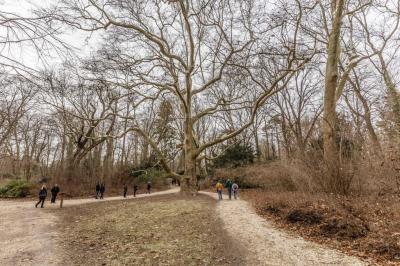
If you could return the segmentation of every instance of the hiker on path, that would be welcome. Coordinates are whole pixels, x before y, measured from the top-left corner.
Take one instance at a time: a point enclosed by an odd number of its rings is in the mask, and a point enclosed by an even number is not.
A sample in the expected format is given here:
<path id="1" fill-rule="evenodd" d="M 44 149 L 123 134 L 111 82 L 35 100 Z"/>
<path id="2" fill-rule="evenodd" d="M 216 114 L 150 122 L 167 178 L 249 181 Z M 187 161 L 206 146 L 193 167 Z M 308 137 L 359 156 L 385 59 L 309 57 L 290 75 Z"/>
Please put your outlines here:
<path id="1" fill-rule="evenodd" d="M 231 200 L 232 192 L 232 181 L 229 179 L 228 179 L 225 184 L 225 188 L 227 188 L 229 197 L 229 200 Z"/>
<path id="2" fill-rule="evenodd" d="M 100 199 L 103 199 L 104 194 L 105 190 L 105 184 L 103 183 L 101 183 L 100 188 Z"/>
<path id="3" fill-rule="evenodd" d="M 41 190 L 39 192 L 39 200 L 36 204 L 35 206 L 37 209 L 37 207 L 41 202 L 41 208 L 45 207 L 44 206 L 44 203 L 47 196 L 47 189 L 45 185 L 44 184 L 41 188 Z"/>
<path id="4" fill-rule="evenodd" d="M 58 185 L 59 184 L 55 184 L 52 188 L 51 191 L 52 196 L 51 199 L 51 203 L 55 203 L 57 196 L 60 191 L 60 189 Z"/>
<path id="5" fill-rule="evenodd" d="M 128 188 L 127 184 L 125 184 L 123 190 L 124 190 L 123 197 L 126 198 Z"/>
<path id="6" fill-rule="evenodd" d="M 239 188 L 237 183 L 233 183 L 232 186 L 232 191 L 235 201 L 237 198 L 238 190 Z"/>
<path id="7" fill-rule="evenodd" d="M 134 184 L 133 189 L 133 194 L 135 198 L 136 196 L 136 194 L 138 190 L 138 185 L 136 184 Z"/>
<path id="8" fill-rule="evenodd" d="M 148 181 L 147 184 L 147 193 L 150 194 L 151 194 L 151 190 L 152 186 L 151 181 Z"/>
<path id="9" fill-rule="evenodd" d="M 96 189 L 95 187 L 96 193 L 96 198 L 97 200 L 100 196 L 100 184 L 98 181 L 96 184 Z"/>
<path id="10" fill-rule="evenodd" d="M 222 196 L 223 184 L 222 185 L 221 181 L 218 181 L 216 184 L 216 188 L 218 195 L 218 199 L 221 200 L 222 200 Z"/>

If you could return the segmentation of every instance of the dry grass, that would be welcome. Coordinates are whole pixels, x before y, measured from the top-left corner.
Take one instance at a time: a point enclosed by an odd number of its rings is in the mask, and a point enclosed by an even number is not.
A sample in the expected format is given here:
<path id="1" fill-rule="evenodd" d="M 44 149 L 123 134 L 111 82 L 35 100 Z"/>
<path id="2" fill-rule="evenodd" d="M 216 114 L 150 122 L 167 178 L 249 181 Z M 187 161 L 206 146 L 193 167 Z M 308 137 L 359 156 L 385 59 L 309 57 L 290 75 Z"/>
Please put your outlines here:
<path id="1" fill-rule="evenodd" d="M 240 252 L 226 236 L 221 224 L 214 214 L 215 202 L 205 197 L 189 198 L 182 198 L 175 196 L 165 196 L 160 197 L 120 202 L 94 204 L 90 204 L 62 210 L 62 214 L 65 220 L 62 226 L 65 228 L 60 246 L 67 254 L 65 264 L 82 265 L 213 265 L 217 264 L 228 265 L 240 264 Z"/>
<path id="2" fill-rule="evenodd" d="M 216 177 L 238 178 L 254 184 L 257 189 L 242 190 L 241 195 L 255 206 L 259 214 L 275 221 L 278 226 L 318 242 L 324 243 L 348 253 L 372 260 L 376 263 L 383 265 L 393 264 L 400 265 L 400 198 L 396 192 L 394 172 L 380 162 L 366 161 L 359 166 L 358 171 L 354 178 L 350 192 L 347 196 L 330 194 L 323 191 L 318 183 L 322 180 L 323 176 L 316 176 L 316 171 L 300 162 L 296 162 L 289 164 L 278 162 L 267 164 L 258 164 L 242 168 L 232 169 L 222 169 L 217 172 Z"/>
<path id="3" fill-rule="evenodd" d="M 371 259 L 376 263 L 383 265 L 392 264 L 396 265 L 400 264 L 400 201 L 398 197 L 394 196 L 376 197 L 372 196 L 358 197 L 348 197 L 321 193 L 315 194 L 296 192 L 271 192 L 250 190 L 241 193 L 242 197 L 251 202 L 259 214 L 275 221 L 277 225 L 294 232 L 299 233 L 303 236 L 318 242 L 324 243 L 353 255 L 357 255 L 366 259 Z"/>
<path id="4" fill-rule="evenodd" d="M 245 167 L 231 168 L 225 168 L 217 169 L 214 175 L 215 179 L 227 179 L 229 178 L 234 180 L 240 184 L 242 188 L 260 188 L 278 191 L 290 191 L 296 189 L 295 185 L 293 181 L 290 177 L 290 174 L 287 168 L 283 167 L 281 163 L 277 162 L 266 164 L 256 164 L 249 166 Z"/>

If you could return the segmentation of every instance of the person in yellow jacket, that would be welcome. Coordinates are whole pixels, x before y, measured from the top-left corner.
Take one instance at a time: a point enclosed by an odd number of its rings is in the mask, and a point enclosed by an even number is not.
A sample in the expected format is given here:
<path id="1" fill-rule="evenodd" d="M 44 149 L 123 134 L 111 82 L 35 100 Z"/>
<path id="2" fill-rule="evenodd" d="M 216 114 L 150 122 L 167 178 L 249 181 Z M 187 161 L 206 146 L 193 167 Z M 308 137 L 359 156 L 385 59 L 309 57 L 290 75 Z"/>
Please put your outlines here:
<path id="1" fill-rule="evenodd" d="M 218 194 L 218 199 L 221 200 L 222 200 L 222 191 L 224 187 L 221 181 L 218 181 L 216 185 L 216 189 Z"/>

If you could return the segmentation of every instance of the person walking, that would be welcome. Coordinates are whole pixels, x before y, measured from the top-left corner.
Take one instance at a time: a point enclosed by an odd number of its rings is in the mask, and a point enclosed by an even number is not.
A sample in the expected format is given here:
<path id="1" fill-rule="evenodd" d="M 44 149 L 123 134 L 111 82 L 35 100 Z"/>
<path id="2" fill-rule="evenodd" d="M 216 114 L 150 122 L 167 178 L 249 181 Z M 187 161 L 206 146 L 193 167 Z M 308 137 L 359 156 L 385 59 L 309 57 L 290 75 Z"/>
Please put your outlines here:
<path id="1" fill-rule="evenodd" d="M 235 201 L 237 198 L 238 190 L 239 188 L 237 183 L 233 183 L 232 186 L 232 191 Z"/>
<path id="2" fill-rule="evenodd" d="M 124 193 L 123 191 L 123 197 L 126 198 L 128 187 L 126 183 L 125 184 L 123 189 Z"/>
<path id="3" fill-rule="evenodd" d="M 100 185 L 99 181 L 97 181 L 95 189 L 96 191 L 96 198 L 97 200 L 100 196 Z"/>
<path id="4" fill-rule="evenodd" d="M 229 200 L 231 200 L 232 192 L 232 181 L 230 179 L 227 179 L 226 183 L 225 181 L 225 188 L 227 188 L 229 197 Z"/>
<path id="5" fill-rule="evenodd" d="M 138 185 L 136 184 L 134 184 L 133 189 L 133 194 L 135 198 L 136 196 L 136 194 L 138 190 Z"/>
<path id="6" fill-rule="evenodd" d="M 216 184 L 216 188 L 218 195 L 218 199 L 221 200 L 222 200 L 222 196 L 223 184 L 222 185 L 221 181 L 218 181 Z"/>
<path id="7" fill-rule="evenodd" d="M 51 192 L 52 196 L 51 197 L 51 203 L 55 203 L 57 196 L 60 191 L 60 189 L 58 185 L 59 184 L 56 184 L 52 187 Z"/>
<path id="8" fill-rule="evenodd" d="M 36 204 L 35 207 L 37 208 L 39 204 L 41 204 L 41 208 L 44 208 L 44 203 L 47 196 L 47 189 L 45 185 L 44 184 L 41 188 L 41 190 L 39 192 L 39 200 Z"/>
<path id="9" fill-rule="evenodd" d="M 100 199 L 103 199 L 105 190 L 105 184 L 103 183 L 101 183 L 100 188 Z"/>
<path id="10" fill-rule="evenodd" d="M 147 184 L 147 193 L 150 194 L 151 194 L 151 190 L 152 186 L 151 181 L 148 181 Z"/>

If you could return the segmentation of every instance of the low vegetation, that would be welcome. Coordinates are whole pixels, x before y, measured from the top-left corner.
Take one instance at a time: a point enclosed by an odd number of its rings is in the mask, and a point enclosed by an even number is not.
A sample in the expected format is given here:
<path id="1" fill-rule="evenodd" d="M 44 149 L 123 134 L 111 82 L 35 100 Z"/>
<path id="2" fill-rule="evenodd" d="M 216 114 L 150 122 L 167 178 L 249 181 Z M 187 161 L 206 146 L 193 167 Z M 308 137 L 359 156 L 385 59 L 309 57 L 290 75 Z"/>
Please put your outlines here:
<path id="1" fill-rule="evenodd" d="M 257 189 L 246 189 L 241 192 L 241 196 L 252 203 L 260 215 L 275 222 L 278 226 L 315 241 L 326 244 L 350 254 L 359 256 L 376 264 L 387 265 L 400 263 L 400 199 L 394 191 L 389 190 L 383 186 L 378 190 L 372 191 L 369 183 L 377 180 L 377 176 L 369 178 L 373 174 L 365 175 L 363 187 L 353 186 L 350 194 L 342 195 L 324 192 L 315 186 L 309 175 L 288 164 L 285 166 L 278 162 L 266 164 L 257 164 L 242 168 L 217 170 L 216 172 L 227 177 L 237 178 L 253 185 L 248 186 Z"/>
<path id="2" fill-rule="evenodd" d="M 20 179 L 9 180 L 4 186 L 0 187 L 0 197 L 7 197 L 11 198 L 24 197 L 28 195 L 30 191 L 31 187 L 31 185 L 28 181 Z"/>
<path id="3" fill-rule="evenodd" d="M 60 210 L 64 228 L 61 242 L 59 246 L 66 254 L 65 261 L 70 265 L 187 265 L 235 265 L 240 265 L 241 253 L 238 247 L 227 237 L 220 221 L 215 215 L 215 202 L 207 197 L 184 198 L 171 195 L 166 196 L 128 201 L 85 205 Z"/>

